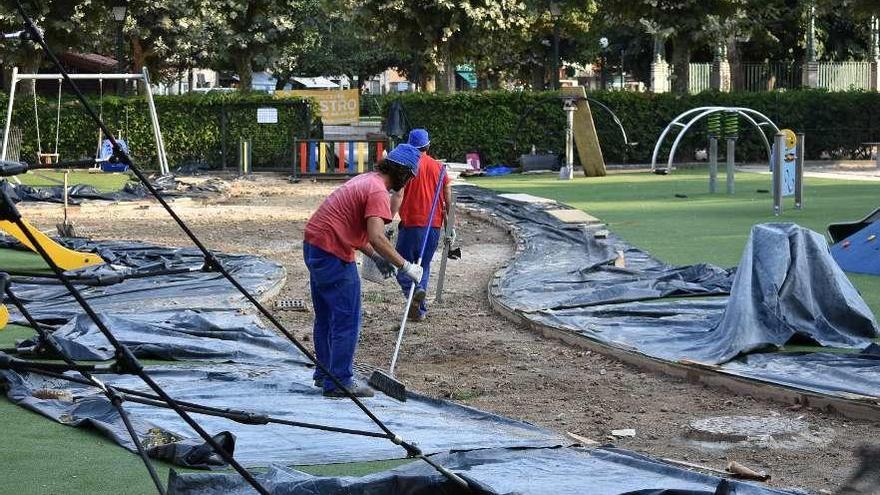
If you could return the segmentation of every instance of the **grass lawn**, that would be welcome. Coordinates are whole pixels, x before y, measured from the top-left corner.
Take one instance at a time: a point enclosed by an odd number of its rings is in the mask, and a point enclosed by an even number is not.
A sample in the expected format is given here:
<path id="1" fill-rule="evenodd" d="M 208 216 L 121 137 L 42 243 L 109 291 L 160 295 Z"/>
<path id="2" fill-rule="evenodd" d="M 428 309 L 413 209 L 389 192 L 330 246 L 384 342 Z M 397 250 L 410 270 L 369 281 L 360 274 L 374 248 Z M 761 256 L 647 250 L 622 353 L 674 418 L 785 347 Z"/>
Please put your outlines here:
<path id="1" fill-rule="evenodd" d="M 772 213 L 772 196 L 757 189 L 770 190 L 770 176 L 756 173 L 738 173 L 736 177 L 736 195 L 708 194 L 708 174 L 706 169 L 677 170 L 667 177 L 645 173 L 626 173 L 597 178 L 578 177 L 571 181 L 560 181 L 555 174 L 541 175 L 512 175 L 500 177 L 470 179 L 473 183 L 505 192 L 526 193 L 554 199 L 583 210 L 601 219 L 616 233 L 635 245 L 645 249 L 661 260 L 674 264 L 712 263 L 723 266 L 732 266 L 738 263 L 753 224 L 772 222 L 792 222 L 824 234 L 828 223 L 859 219 L 880 205 L 880 182 L 852 181 L 806 178 L 804 189 L 804 210 L 794 210 L 792 198 L 786 198 L 784 214 L 775 218 Z M 848 275 L 876 315 L 880 315 L 880 276 Z M 724 177 L 721 173 L 719 188 L 724 189 Z M 676 199 L 676 194 L 688 196 Z"/>
<path id="2" fill-rule="evenodd" d="M 13 404 L 0 393 L 0 466 L 0 486 L 5 487 L 1 492 L 22 495 L 67 494 L 112 495 L 156 494 L 155 489 L 139 457 L 96 432 L 62 425 Z M 317 475 L 358 476 L 392 468 L 413 461 L 404 459 L 398 460 L 296 467 L 304 471 Z M 35 271 L 47 269 L 38 255 L 26 252 L 6 249 L 0 251 L 0 268 Z M 17 341 L 36 335 L 30 328 L 14 325 L 10 325 L 0 331 L 0 348 L 12 348 Z M 166 480 L 170 465 L 165 463 L 156 463 L 161 479 Z M 151 359 L 143 364 L 160 364 Z M 298 430 L 291 428 L 291 435 L 296 435 Z"/>
<path id="3" fill-rule="evenodd" d="M 125 173 L 90 173 L 87 171 L 78 170 L 76 171 L 71 171 L 68 179 L 69 185 L 82 184 L 92 185 L 102 192 L 111 192 L 120 190 L 130 179 L 129 175 Z M 39 170 L 18 176 L 19 180 L 24 184 L 36 187 L 46 187 L 59 185 L 63 185 L 63 171 L 49 170 Z"/>

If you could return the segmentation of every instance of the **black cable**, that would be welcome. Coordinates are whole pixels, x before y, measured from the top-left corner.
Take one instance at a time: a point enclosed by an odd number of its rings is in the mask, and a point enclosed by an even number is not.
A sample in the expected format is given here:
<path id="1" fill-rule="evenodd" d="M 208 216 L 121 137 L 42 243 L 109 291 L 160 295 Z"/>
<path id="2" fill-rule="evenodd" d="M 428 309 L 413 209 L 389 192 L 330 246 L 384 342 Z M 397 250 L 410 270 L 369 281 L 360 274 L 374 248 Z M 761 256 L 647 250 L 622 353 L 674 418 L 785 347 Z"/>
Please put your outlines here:
<path id="1" fill-rule="evenodd" d="M 417 457 L 423 459 L 452 481 L 466 489 L 470 488 L 466 481 L 445 468 L 427 460 L 419 448 L 405 441 L 394 433 L 377 417 L 333 374 L 304 346 L 295 337 L 292 333 L 225 269 L 216 257 L 201 242 L 158 192 L 142 171 L 132 163 L 131 158 L 119 144 L 114 136 L 94 110 L 79 88 L 72 80 L 33 22 L 24 10 L 21 0 L 16 0 L 18 10 L 25 23 L 25 29 L 43 49 L 63 78 L 74 92 L 91 118 L 106 135 L 121 163 L 125 164 L 162 206 L 196 247 L 202 252 L 205 258 L 205 268 L 218 271 L 265 317 L 283 334 L 331 380 L 335 387 L 341 390 L 384 432 L 389 440 L 405 449 L 409 457 Z M 183 411 L 179 409 L 170 397 L 140 368 L 141 378 L 159 395 L 170 404 L 181 417 L 185 420 L 228 462 L 256 489 L 261 493 L 265 493 L 265 489 L 209 436 Z M 120 345 L 63 273 L 54 263 L 50 263 L 65 285 L 102 332 L 107 334 L 108 340 L 121 352 L 119 358 L 132 365 L 140 365 L 128 349 Z M 42 255 L 50 260 L 41 246 Z M 33 235 L 26 231 L 31 243 Z"/>
<path id="2" fill-rule="evenodd" d="M 83 381 L 102 390 L 119 413 L 132 440 L 150 476 L 160 495 L 165 495 L 165 488 L 152 462 L 145 451 L 137 433 L 131 424 L 129 417 L 122 404 L 116 391 L 111 387 L 106 387 L 88 372 L 78 371 L 84 377 Z M 5 294 L 38 334 L 41 342 L 49 347 L 69 365 L 76 365 L 75 361 L 66 354 L 61 347 L 47 331 L 33 317 L 19 298 L 12 291 L 6 274 L 0 273 L 0 281 L 3 285 Z M 64 378 L 73 378 L 63 374 L 54 374 Z M 35 370 L 40 375 L 42 370 Z"/>

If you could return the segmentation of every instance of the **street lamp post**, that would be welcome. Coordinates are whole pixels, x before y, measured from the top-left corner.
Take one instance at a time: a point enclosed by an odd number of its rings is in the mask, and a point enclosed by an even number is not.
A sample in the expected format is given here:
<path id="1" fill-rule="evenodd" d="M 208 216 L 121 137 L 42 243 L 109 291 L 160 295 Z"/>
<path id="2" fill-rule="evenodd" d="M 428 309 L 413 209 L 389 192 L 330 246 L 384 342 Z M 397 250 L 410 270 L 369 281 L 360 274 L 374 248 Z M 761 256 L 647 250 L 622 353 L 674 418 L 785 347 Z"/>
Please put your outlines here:
<path id="1" fill-rule="evenodd" d="M 625 89 L 625 78 L 624 65 L 625 49 L 620 49 L 620 65 L 619 69 L 620 87 L 621 91 Z"/>
<path id="2" fill-rule="evenodd" d="M 554 62 L 553 66 L 552 89 L 555 90 L 560 90 L 560 81 L 559 79 L 560 67 L 559 44 L 560 38 L 559 20 L 561 16 L 561 10 L 559 4 L 554 1 L 549 3 L 549 12 L 554 24 L 553 41 Z"/>
<path id="3" fill-rule="evenodd" d="M 112 7 L 112 14 L 117 24 L 116 43 L 117 73 L 125 73 L 125 65 L 123 59 L 123 30 L 127 12 L 127 2 L 123 0 L 117 0 Z M 122 96 L 125 92 L 125 81 L 120 80 L 117 89 L 117 93 Z"/>
<path id="4" fill-rule="evenodd" d="M 602 55 L 602 61 L 600 77 L 600 88 L 605 91 L 606 88 L 606 74 L 608 59 L 607 50 L 609 46 L 609 41 L 607 37 L 602 37 L 599 41 L 599 45 Z"/>

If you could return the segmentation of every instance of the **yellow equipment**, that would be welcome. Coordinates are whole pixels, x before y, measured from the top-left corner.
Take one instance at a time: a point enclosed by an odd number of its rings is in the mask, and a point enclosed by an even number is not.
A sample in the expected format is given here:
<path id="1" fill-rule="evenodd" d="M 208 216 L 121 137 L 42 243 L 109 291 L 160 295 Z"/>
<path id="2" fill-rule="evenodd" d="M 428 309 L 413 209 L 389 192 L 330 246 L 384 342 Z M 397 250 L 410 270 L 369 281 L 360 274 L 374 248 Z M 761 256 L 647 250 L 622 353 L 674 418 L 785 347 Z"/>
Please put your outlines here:
<path id="1" fill-rule="evenodd" d="M 61 268 L 66 271 L 87 267 L 104 263 L 103 259 L 96 254 L 86 253 L 82 253 L 66 248 L 62 246 L 41 232 L 22 218 L 22 223 L 46 251 L 51 259 Z M 25 247 L 35 252 L 37 251 L 24 234 L 14 222 L 0 220 L 0 229 L 17 239 Z"/>

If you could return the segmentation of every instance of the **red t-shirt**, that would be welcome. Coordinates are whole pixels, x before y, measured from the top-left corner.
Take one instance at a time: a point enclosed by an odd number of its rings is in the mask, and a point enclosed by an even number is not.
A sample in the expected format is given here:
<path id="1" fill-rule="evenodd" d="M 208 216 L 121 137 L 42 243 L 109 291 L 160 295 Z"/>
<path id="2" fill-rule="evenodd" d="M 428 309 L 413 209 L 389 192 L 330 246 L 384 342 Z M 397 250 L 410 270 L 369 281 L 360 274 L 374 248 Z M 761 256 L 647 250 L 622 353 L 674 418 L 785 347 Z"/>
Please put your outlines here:
<path id="1" fill-rule="evenodd" d="M 438 161 L 424 153 L 420 157 L 418 175 L 407 184 L 404 189 L 404 194 L 399 213 L 402 225 L 406 227 L 424 227 L 428 225 L 428 219 L 431 209 L 441 170 L 443 165 Z M 449 181 L 448 175 L 444 175 L 444 179 L 431 227 L 442 227 L 442 212 L 445 201 L 443 189 Z"/>
<path id="2" fill-rule="evenodd" d="M 330 253 L 344 261 L 351 262 L 355 261 L 355 250 L 363 247 L 368 244 L 367 217 L 381 217 L 386 224 L 392 221 L 389 192 L 381 176 L 376 172 L 367 172 L 351 179 L 328 196 L 309 220 L 305 228 L 304 241 Z"/>

